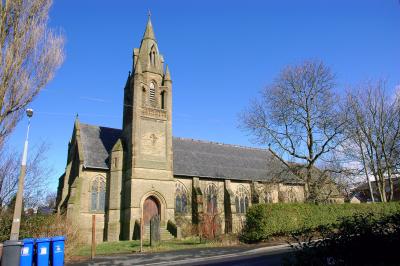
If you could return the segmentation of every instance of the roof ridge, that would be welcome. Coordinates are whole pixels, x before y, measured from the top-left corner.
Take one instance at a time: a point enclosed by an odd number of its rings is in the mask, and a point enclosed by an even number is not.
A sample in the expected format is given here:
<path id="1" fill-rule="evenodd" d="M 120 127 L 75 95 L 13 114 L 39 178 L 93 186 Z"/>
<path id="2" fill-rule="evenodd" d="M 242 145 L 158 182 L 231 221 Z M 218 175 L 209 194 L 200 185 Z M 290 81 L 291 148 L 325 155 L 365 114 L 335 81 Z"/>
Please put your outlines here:
<path id="1" fill-rule="evenodd" d="M 111 129 L 116 130 L 121 130 L 123 129 L 110 127 L 100 125 L 96 125 L 85 123 L 81 123 L 80 121 L 80 125 L 84 125 L 94 127 L 98 127 Z"/>
<path id="2" fill-rule="evenodd" d="M 268 149 L 259 148 L 246 146 L 234 144 L 230 144 L 226 143 L 212 141 L 204 140 L 190 138 L 178 137 L 172 137 L 175 139 L 185 140 L 190 141 L 202 143 L 209 144 L 215 144 L 223 146 L 227 146 L 237 148 L 252 150 L 264 151 L 268 151 Z"/>
<path id="3" fill-rule="evenodd" d="M 212 141 L 197 139 L 190 138 L 178 137 L 173 136 L 174 139 L 177 139 L 190 141 L 207 144 L 214 144 L 218 145 L 231 147 L 243 149 L 252 150 L 264 151 L 268 151 L 268 149 L 252 147 L 235 144 L 231 144 L 220 142 Z M 88 124 L 86 123 L 80 123 L 80 125 L 84 125 L 94 127 L 99 127 L 111 129 L 116 130 L 121 130 L 123 129 L 109 127 L 105 126 Z"/>

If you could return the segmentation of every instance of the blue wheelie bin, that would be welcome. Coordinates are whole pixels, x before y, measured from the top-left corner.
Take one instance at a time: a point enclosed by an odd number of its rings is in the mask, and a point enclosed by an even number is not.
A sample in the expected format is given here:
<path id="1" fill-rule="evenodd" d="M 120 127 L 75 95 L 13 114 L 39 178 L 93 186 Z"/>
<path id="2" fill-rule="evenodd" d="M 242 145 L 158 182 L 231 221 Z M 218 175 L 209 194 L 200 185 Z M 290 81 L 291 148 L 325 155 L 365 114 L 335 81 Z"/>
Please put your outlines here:
<path id="1" fill-rule="evenodd" d="M 33 261 L 34 245 L 34 239 L 30 238 L 28 238 L 22 240 L 23 244 L 23 246 L 21 249 L 20 262 L 20 266 L 31 266 Z"/>
<path id="2" fill-rule="evenodd" d="M 57 236 L 52 238 L 51 239 L 51 265 L 54 266 L 63 266 L 64 264 L 64 245 L 65 237 L 63 236 Z"/>
<path id="3" fill-rule="evenodd" d="M 36 239 L 36 266 L 48 266 L 49 264 L 50 243 L 51 239 L 49 238 L 38 238 L 40 239 Z"/>

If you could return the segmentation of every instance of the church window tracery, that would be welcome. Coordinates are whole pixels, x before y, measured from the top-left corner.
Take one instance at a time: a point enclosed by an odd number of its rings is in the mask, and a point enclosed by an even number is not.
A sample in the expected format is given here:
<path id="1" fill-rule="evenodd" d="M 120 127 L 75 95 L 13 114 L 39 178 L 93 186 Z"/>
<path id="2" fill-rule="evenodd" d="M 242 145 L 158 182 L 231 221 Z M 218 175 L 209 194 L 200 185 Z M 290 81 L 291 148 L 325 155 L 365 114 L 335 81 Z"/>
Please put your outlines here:
<path id="1" fill-rule="evenodd" d="M 273 203 L 272 193 L 270 192 L 265 192 L 264 195 L 264 203 Z"/>
<path id="2" fill-rule="evenodd" d="M 295 193 L 291 188 L 287 193 L 288 197 L 288 202 L 293 202 L 291 203 L 296 202 L 297 202 L 297 199 Z"/>
<path id="3" fill-rule="evenodd" d="M 175 209 L 176 213 L 183 214 L 187 213 L 188 209 L 188 196 L 187 191 L 183 184 L 179 182 L 176 182 L 175 199 Z"/>
<path id="4" fill-rule="evenodd" d="M 237 190 L 235 199 L 236 211 L 238 213 L 242 213 L 242 214 L 246 213 L 247 210 L 249 206 L 249 195 L 247 191 L 244 187 L 245 186 L 239 186 Z"/>
<path id="5" fill-rule="evenodd" d="M 95 178 L 94 178 L 91 183 L 91 208 L 90 206 L 91 211 L 98 211 L 103 212 L 105 209 L 105 181 L 103 177 L 99 176 Z"/>
<path id="6" fill-rule="evenodd" d="M 218 205 L 217 203 L 218 195 L 216 186 L 214 184 L 210 184 L 206 187 L 205 192 L 206 199 L 207 205 L 207 213 L 214 214 L 218 212 Z"/>

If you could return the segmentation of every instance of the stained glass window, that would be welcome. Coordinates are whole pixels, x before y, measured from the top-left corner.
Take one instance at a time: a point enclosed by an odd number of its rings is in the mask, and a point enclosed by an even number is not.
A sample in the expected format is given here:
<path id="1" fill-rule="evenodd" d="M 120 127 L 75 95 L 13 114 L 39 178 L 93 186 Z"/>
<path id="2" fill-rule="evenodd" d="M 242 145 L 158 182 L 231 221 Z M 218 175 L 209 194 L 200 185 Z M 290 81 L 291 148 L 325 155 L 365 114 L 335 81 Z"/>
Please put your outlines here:
<path id="1" fill-rule="evenodd" d="M 235 199 L 236 211 L 238 213 L 246 213 L 246 212 L 249 207 L 249 196 L 247 191 L 242 185 L 240 186 L 239 186 L 237 190 Z"/>
<path id="2" fill-rule="evenodd" d="M 104 178 L 99 176 L 94 179 L 93 180 L 91 184 L 91 211 L 101 211 L 101 212 L 105 210 L 105 197 L 106 191 Z"/>
<path id="3" fill-rule="evenodd" d="M 188 205 L 187 197 L 187 193 L 186 189 L 182 183 L 178 182 L 176 183 L 175 202 L 175 209 L 176 213 L 184 214 L 187 213 L 188 209 L 187 203 Z"/>
<path id="4" fill-rule="evenodd" d="M 209 184 L 211 185 L 208 185 L 205 191 L 206 198 L 207 204 L 207 212 L 213 214 L 217 213 L 218 212 L 217 195 L 217 189 L 215 185 L 213 184 Z"/>

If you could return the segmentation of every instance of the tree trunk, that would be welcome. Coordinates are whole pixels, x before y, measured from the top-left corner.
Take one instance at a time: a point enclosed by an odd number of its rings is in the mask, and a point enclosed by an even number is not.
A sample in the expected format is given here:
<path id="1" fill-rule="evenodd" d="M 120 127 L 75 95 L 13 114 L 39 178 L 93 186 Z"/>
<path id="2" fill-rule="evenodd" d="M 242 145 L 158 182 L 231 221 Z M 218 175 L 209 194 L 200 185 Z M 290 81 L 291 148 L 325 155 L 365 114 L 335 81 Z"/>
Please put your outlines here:
<path id="1" fill-rule="evenodd" d="M 361 153 L 363 166 L 366 177 L 368 184 L 369 189 L 372 202 L 375 202 L 373 191 L 371 184 L 370 178 L 369 177 L 368 170 L 366 164 L 365 158 L 364 151 L 361 141 L 360 141 L 359 145 Z"/>

